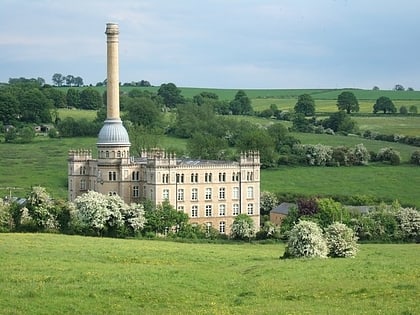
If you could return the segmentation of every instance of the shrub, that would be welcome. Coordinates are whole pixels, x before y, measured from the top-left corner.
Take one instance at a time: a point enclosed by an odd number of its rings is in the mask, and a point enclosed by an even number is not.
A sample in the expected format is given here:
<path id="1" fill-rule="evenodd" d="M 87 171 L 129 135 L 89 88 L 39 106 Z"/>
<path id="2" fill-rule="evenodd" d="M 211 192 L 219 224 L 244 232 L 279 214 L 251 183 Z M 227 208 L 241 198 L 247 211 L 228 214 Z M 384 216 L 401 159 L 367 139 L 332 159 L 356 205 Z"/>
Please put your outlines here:
<path id="1" fill-rule="evenodd" d="M 326 258 L 328 254 L 328 249 L 327 244 L 323 236 L 322 232 L 320 228 L 316 223 L 308 221 L 303 220 L 296 224 L 290 232 L 288 241 L 283 258 L 312 258 L 317 257 L 322 258 Z"/>
<path id="2" fill-rule="evenodd" d="M 358 249 L 357 238 L 354 231 L 348 227 L 344 224 L 336 222 L 327 227 L 325 235 L 326 239 L 330 257 L 354 257 L 356 254 Z"/>
<path id="3" fill-rule="evenodd" d="M 411 164 L 420 165 L 420 151 L 418 150 L 417 150 L 413 152 L 411 156 L 410 161 Z"/>
<path id="4" fill-rule="evenodd" d="M 254 236 L 255 230 L 254 222 L 253 221 L 251 217 L 246 214 L 239 214 L 235 219 L 232 225 L 231 232 L 231 237 L 235 239 L 249 239 Z"/>
<path id="5" fill-rule="evenodd" d="M 388 148 L 384 148 L 380 149 L 376 157 L 376 160 L 379 161 L 386 162 L 390 162 L 391 165 L 399 165 L 401 161 L 400 154 L 397 150 L 396 152 L 393 148 L 386 147 Z"/>
<path id="6" fill-rule="evenodd" d="M 413 241 L 420 242 L 420 212 L 415 209 L 411 208 L 400 208 L 396 214 L 396 218 L 402 233 L 402 238 L 406 241 Z"/>

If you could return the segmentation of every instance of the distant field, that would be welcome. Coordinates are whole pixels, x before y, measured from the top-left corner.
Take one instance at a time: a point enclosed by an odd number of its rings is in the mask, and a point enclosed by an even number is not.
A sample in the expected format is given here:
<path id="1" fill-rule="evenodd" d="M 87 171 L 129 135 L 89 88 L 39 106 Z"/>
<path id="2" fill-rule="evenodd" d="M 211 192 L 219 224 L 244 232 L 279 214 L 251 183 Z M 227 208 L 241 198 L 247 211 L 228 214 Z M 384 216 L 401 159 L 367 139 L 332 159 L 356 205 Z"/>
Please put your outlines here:
<path id="1" fill-rule="evenodd" d="M 261 191 L 266 191 L 286 193 L 295 193 L 308 196 L 315 196 L 319 194 L 329 196 L 335 195 L 348 197 L 357 195 L 374 196 L 387 201 L 399 200 L 401 204 L 420 208 L 420 201 L 418 191 L 420 184 L 420 166 L 401 165 L 397 167 L 382 165 L 369 165 L 371 166 L 349 167 L 281 167 L 275 170 L 261 170 Z"/>
<path id="2" fill-rule="evenodd" d="M 60 108 L 62 109 L 58 109 L 59 118 L 63 120 L 64 119 L 68 117 L 71 117 L 77 120 L 80 119 L 84 118 L 90 121 L 93 121 L 97 116 L 97 111 L 95 110 L 86 110 L 68 109 Z"/>
<path id="3" fill-rule="evenodd" d="M 306 167 L 285 167 L 278 170 L 261 170 L 261 189 L 276 192 L 297 192 L 308 195 L 320 193 L 341 194 L 357 194 L 361 192 L 399 200 L 403 203 L 414 204 L 420 208 L 420 201 L 417 190 L 420 185 L 420 168 L 407 165 L 395 166 L 381 165 L 364 167 L 342 167 L 338 168 Z M 25 145 L 0 143 L 0 180 L 1 194 L 5 195 L 9 192 L 3 187 L 17 187 L 23 190 L 13 191 L 16 195 L 25 196 L 35 184 L 46 187 L 53 197 L 67 199 L 67 157 L 69 149 L 91 149 L 94 157 L 96 156 L 96 138 L 49 139 L 48 137 L 37 137 L 35 142 Z M 400 152 L 404 163 L 406 163 L 414 150 L 419 149 L 414 147 L 395 143 L 382 142 L 352 137 L 305 134 L 295 134 L 304 143 L 322 143 L 335 146 L 340 145 L 352 146 L 363 142 L 368 149 L 376 151 L 381 147 L 391 146 Z M 185 148 L 185 140 L 164 137 L 159 142 L 160 146 L 168 148 Z"/>
<path id="4" fill-rule="evenodd" d="M 359 254 L 354 259 L 318 259 L 284 260 L 278 259 L 284 252 L 284 244 L 189 244 L 163 241 L 114 239 L 46 234 L 0 234 L 0 258 L 2 269 L 0 276 L 0 314 L 7 314 L 217 314 L 419 314 L 420 271 L 418 267 L 419 247 L 415 244 L 361 244 Z"/>

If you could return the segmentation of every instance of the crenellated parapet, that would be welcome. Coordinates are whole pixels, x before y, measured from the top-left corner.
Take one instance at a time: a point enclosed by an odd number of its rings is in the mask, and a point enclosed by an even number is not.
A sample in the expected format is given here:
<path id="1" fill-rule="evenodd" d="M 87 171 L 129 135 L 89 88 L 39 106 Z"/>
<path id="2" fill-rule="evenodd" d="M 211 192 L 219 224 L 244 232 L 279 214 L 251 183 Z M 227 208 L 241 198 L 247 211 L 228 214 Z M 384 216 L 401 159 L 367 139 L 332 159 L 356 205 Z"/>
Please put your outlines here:
<path id="1" fill-rule="evenodd" d="M 252 151 L 241 152 L 240 157 L 240 164 L 243 165 L 247 165 L 260 166 L 260 155 L 259 151 L 254 151 L 256 150 Z"/>
<path id="2" fill-rule="evenodd" d="M 69 150 L 68 153 L 68 159 L 69 161 L 80 162 L 85 161 L 92 160 L 92 154 L 91 150 L 83 149 L 79 149 L 77 150 Z"/>

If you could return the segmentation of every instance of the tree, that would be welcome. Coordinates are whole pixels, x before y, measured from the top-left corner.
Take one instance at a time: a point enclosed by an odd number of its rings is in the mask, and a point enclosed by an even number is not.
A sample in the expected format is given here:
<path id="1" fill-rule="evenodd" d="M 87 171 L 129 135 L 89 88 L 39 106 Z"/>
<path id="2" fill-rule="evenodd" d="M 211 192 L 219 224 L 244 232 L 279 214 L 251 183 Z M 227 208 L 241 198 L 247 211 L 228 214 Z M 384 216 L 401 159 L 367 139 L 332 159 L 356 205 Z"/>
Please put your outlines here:
<path id="1" fill-rule="evenodd" d="M 338 95 L 337 102 L 337 106 L 339 110 L 344 110 L 349 114 L 352 112 L 358 112 L 359 110 L 359 105 L 358 101 L 356 97 L 352 92 L 345 91 Z"/>
<path id="2" fill-rule="evenodd" d="M 76 76 L 78 77 L 75 77 L 73 81 L 74 85 L 78 87 L 83 86 L 84 82 L 83 84 L 83 80 L 80 76 Z"/>
<path id="3" fill-rule="evenodd" d="M 248 240 L 254 236 L 255 232 L 255 226 L 254 222 L 250 216 L 246 214 L 239 214 L 235 219 L 232 225 L 231 230 L 231 237 L 235 239 Z"/>
<path id="4" fill-rule="evenodd" d="M 153 232 L 159 234 L 166 234 L 174 228 L 175 230 L 180 229 L 187 224 L 188 220 L 188 215 L 181 211 L 177 211 L 168 201 L 164 201 L 163 203 L 154 208 L 151 204 L 145 204 L 145 214 L 146 222 L 144 228 L 145 233 L 149 232 Z"/>
<path id="5" fill-rule="evenodd" d="M 80 108 L 83 109 L 96 110 L 102 107 L 103 106 L 101 94 L 96 90 L 92 88 L 88 88 L 83 90 L 80 92 Z"/>
<path id="6" fill-rule="evenodd" d="M 46 98 L 46 97 L 39 89 L 30 89 L 23 92 L 20 100 L 21 110 L 21 120 L 25 122 L 36 123 L 48 123 L 52 121 L 50 110 L 52 107 L 52 101 Z"/>
<path id="7" fill-rule="evenodd" d="M 67 90 L 66 98 L 67 106 L 71 108 L 79 108 L 80 106 L 80 94 L 79 90 L 72 88 L 71 88 Z"/>
<path id="8" fill-rule="evenodd" d="M 394 90 L 397 91 L 403 91 L 406 89 L 402 86 L 404 85 L 398 84 L 397 83 L 394 87 Z"/>
<path id="9" fill-rule="evenodd" d="M 49 87 L 47 88 L 43 88 L 42 91 L 46 97 L 52 101 L 55 108 L 65 108 L 67 105 L 66 95 L 65 92 L 61 91 L 62 90 L 55 88 Z"/>
<path id="10" fill-rule="evenodd" d="M 253 112 L 251 101 L 243 90 L 239 90 L 236 94 L 234 100 L 231 101 L 229 105 L 231 113 L 234 115 L 251 115 Z"/>
<path id="11" fill-rule="evenodd" d="M 182 95 L 181 94 L 181 90 L 177 88 L 175 84 L 173 83 L 168 83 L 166 84 L 162 84 L 158 90 L 157 94 L 162 97 L 163 100 L 165 105 L 169 108 L 173 108 L 177 107 L 178 104 L 183 104 L 185 101 Z"/>
<path id="12" fill-rule="evenodd" d="M 288 130 L 283 124 L 279 123 L 275 123 L 266 128 L 269 135 L 270 135 L 274 142 L 275 147 L 275 151 L 280 153 L 283 152 L 289 152 L 293 145 L 298 144 L 299 140 L 290 135 Z"/>
<path id="13" fill-rule="evenodd" d="M 351 118 L 345 111 L 342 110 L 340 111 L 332 114 L 326 119 L 322 121 L 322 126 L 325 128 L 329 128 L 333 130 L 335 132 L 340 132 L 351 133 L 355 131 L 356 127 L 356 122 L 353 120 Z"/>
<path id="14" fill-rule="evenodd" d="M 215 135 L 198 132 L 195 132 L 192 136 L 187 143 L 187 150 L 190 156 L 194 158 L 204 159 L 208 159 L 221 160 L 226 158 L 225 154 L 228 148 L 227 140 L 223 138 L 215 136 Z"/>
<path id="15" fill-rule="evenodd" d="M 74 83 L 74 76 L 72 75 L 69 75 L 65 76 L 66 85 L 68 86 L 72 86 Z"/>
<path id="16" fill-rule="evenodd" d="M 373 113 L 376 113 L 380 111 L 383 111 L 384 114 L 389 113 L 396 113 L 397 110 L 394 104 L 390 98 L 383 96 L 377 99 L 373 107 Z"/>
<path id="17" fill-rule="evenodd" d="M 61 74 L 59 73 L 55 73 L 52 77 L 52 81 L 54 85 L 59 86 L 59 87 L 62 86 L 63 82 L 65 81 L 65 77 Z"/>
<path id="18" fill-rule="evenodd" d="M 406 106 L 402 105 L 399 110 L 399 113 L 403 115 L 404 115 L 408 114 L 408 110 Z"/>
<path id="19" fill-rule="evenodd" d="M 125 105 L 126 114 L 125 117 L 129 120 L 135 124 L 140 124 L 147 128 L 159 127 L 162 123 L 163 116 L 162 112 L 158 107 L 156 103 L 150 98 L 146 97 L 138 97 L 134 98 L 128 98 L 128 99 Z"/>
<path id="20" fill-rule="evenodd" d="M 0 121 L 5 125 L 9 124 L 13 124 L 17 121 L 19 110 L 19 102 L 15 95 L 12 93 L 11 89 L 4 88 L 0 88 Z"/>
<path id="21" fill-rule="evenodd" d="M 417 114 L 418 110 L 417 106 L 415 105 L 411 105 L 408 110 L 409 113 L 413 114 Z"/>
<path id="22" fill-rule="evenodd" d="M 278 205 L 278 199 L 275 194 L 271 192 L 264 191 L 261 193 L 260 202 L 260 211 L 261 215 L 269 215 L 270 211 L 276 206 Z"/>
<path id="23" fill-rule="evenodd" d="M 310 94 L 303 94 L 298 97 L 298 98 L 297 102 L 294 107 L 294 109 L 296 113 L 300 113 L 306 116 L 314 116 L 315 114 L 315 102 Z"/>

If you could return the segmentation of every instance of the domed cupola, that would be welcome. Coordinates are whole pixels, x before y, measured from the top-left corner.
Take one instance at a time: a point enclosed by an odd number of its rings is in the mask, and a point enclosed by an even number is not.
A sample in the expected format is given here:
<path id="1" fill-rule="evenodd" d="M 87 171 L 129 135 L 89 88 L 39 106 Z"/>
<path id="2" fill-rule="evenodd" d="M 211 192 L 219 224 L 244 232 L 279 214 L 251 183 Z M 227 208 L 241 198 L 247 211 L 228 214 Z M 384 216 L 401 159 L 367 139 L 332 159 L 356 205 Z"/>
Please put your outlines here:
<path id="1" fill-rule="evenodd" d="M 98 137 L 97 146 L 105 146 L 109 147 L 118 146 L 130 146 L 129 136 L 127 131 L 120 120 L 109 120 L 107 119 L 104 124 L 99 133 Z"/>

